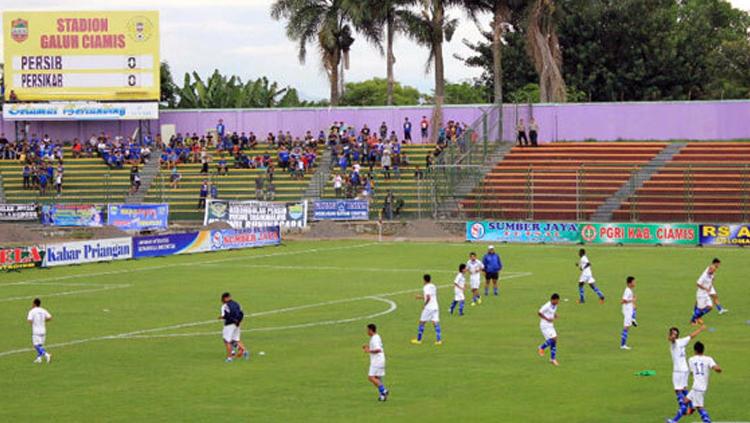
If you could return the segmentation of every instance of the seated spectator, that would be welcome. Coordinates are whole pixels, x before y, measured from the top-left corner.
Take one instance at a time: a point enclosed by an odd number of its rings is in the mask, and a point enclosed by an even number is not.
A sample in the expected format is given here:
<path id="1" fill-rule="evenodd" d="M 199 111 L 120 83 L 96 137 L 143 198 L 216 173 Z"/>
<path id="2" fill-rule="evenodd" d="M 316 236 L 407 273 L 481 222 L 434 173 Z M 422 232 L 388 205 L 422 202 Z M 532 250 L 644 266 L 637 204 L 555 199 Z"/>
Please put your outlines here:
<path id="1" fill-rule="evenodd" d="M 227 163 L 223 155 L 217 163 L 217 174 L 220 175 L 226 175 L 228 174 L 228 170 Z"/>
<path id="2" fill-rule="evenodd" d="M 77 159 L 82 157 L 82 153 L 83 147 L 79 140 L 76 138 L 73 143 L 72 150 L 72 155 L 74 159 Z"/>

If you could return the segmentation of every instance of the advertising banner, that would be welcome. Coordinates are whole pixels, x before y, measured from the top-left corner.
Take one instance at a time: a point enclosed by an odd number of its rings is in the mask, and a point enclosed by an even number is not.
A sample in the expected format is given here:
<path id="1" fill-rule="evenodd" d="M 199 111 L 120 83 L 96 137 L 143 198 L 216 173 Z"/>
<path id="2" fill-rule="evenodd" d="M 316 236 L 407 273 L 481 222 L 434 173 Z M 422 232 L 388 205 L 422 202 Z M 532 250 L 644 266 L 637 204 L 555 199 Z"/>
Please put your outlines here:
<path id="1" fill-rule="evenodd" d="M 168 204 L 110 204 L 108 207 L 107 220 L 107 225 L 116 227 L 123 230 L 139 231 L 144 230 L 164 230 L 168 228 L 168 224 L 169 208 Z"/>
<path id="2" fill-rule="evenodd" d="M 132 240 L 129 238 L 118 238 L 49 244 L 45 246 L 44 266 L 47 267 L 98 262 L 129 259 L 132 258 Z"/>
<path id="3" fill-rule="evenodd" d="M 40 246 L 30 246 L 28 247 L 20 247 L 0 249 L 0 270 L 6 271 L 9 270 L 18 270 L 28 268 L 40 267 L 42 265 L 44 258 L 44 248 Z"/>
<path id="4" fill-rule="evenodd" d="M 10 11 L 4 10 L 2 14 L 4 38 L 4 65 L 5 100 L 9 100 L 12 92 L 21 101 L 89 100 L 106 101 L 160 100 L 160 58 L 159 13 L 155 11 Z"/>
<path id="5" fill-rule="evenodd" d="M 285 228 L 302 228 L 307 226 L 307 201 L 296 203 L 283 203 L 256 201 L 207 200 L 204 217 L 204 226 L 219 221 L 228 223 L 232 228 L 237 229 L 260 227 L 279 226 Z"/>
<path id="6" fill-rule="evenodd" d="M 39 219 L 38 208 L 36 204 L 0 204 L 0 221 L 34 221 Z"/>
<path id="7" fill-rule="evenodd" d="M 212 251 L 259 247 L 263 246 L 278 245 L 281 243 L 280 229 L 279 225 L 272 227 L 259 227 L 237 230 L 217 230 L 211 231 L 211 247 Z"/>
<path id="8" fill-rule="evenodd" d="M 81 121 L 106 120 L 156 120 L 159 116 L 158 102 L 118 103 L 100 103 L 60 102 L 58 103 L 5 103 L 3 110 L 3 120 L 16 120 L 33 121 L 37 120 L 52 121 L 66 121 L 70 120 Z"/>
<path id="9" fill-rule="evenodd" d="M 313 203 L 313 219 L 318 220 L 369 220 L 369 202 L 365 200 L 318 200 Z"/>
<path id="10" fill-rule="evenodd" d="M 606 224 L 592 223 L 581 224 L 581 238 L 583 242 L 595 244 L 634 244 L 649 245 L 659 244 L 668 245 L 697 245 L 699 240 L 698 233 L 698 224 L 662 224 L 640 223 L 610 223 Z"/>
<path id="11" fill-rule="evenodd" d="M 195 232 L 149 236 L 141 236 L 133 238 L 133 258 L 155 257 L 182 254 L 186 254 L 210 251 L 210 231 Z"/>
<path id="12" fill-rule="evenodd" d="M 104 206 L 100 205 L 83 205 L 61 204 L 55 205 L 43 205 L 42 210 L 41 222 L 45 225 L 60 226 L 74 226 L 97 227 L 103 226 L 104 220 Z"/>
<path id="13" fill-rule="evenodd" d="M 580 242 L 580 224 L 563 222 L 524 222 L 502 221 L 467 221 L 466 226 L 466 241 L 506 242 L 529 243 L 575 243 Z"/>
<path id="14" fill-rule="evenodd" d="M 706 245 L 731 246 L 750 246 L 750 224 L 717 224 L 715 225 L 700 225 L 700 245 Z"/>

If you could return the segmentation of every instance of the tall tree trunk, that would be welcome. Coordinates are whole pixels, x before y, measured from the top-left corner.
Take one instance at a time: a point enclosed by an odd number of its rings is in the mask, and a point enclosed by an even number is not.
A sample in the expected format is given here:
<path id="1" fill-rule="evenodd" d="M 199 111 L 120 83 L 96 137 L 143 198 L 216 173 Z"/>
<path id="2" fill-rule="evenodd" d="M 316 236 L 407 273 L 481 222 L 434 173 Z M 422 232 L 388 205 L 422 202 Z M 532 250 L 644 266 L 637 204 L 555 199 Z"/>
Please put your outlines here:
<path id="1" fill-rule="evenodd" d="M 562 58 L 560 50 L 553 17 L 554 0 L 533 0 L 534 4 L 529 15 L 528 30 L 528 45 L 533 64 L 539 76 L 540 96 L 540 102 L 566 102 L 566 86 L 561 72 Z"/>
<path id="2" fill-rule="evenodd" d="M 330 106 L 337 106 L 339 102 L 339 72 L 340 52 L 337 51 L 335 52 L 328 53 L 328 60 L 330 61 L 327 65 L 328 76 L 330 85 Z"/>
<path id="3" fill-rule="evenodd" d="M 498 104 L 502 103 L 503 95 L 503 91 L 502 86 L 503 82 L 502 53 L 502 40 L 505 30 L 503 24 L 509 22 L 509 17 L 510 11 L 505 1 L 496 1 L 493 15 L 492 28 L 493 34 L 491 48 L 492 52 L 493 66 L 494 103 Z"/>
<path id="4" fill-rule="evenodd" d="M 387 95 L 386 104 L 389 106 L 393 105 L 394 81 L 394 70 L 395 56 L 393 52 L 393 44 L 395 32 L 394 18 L 390 12 L 387 19 L 387 51 L 386 55 L 387 69 Z"/>
<path id="5" fill-rule="evenodd" d="M 442 0 L 433 0 L 432 39 L 434 54 L 435 95 L 431 126 L 432 131 L 430 139 L 432 143 L 436 143 L 438 138 L 440 127 L 442 126 L 444 97 L 445 86 L 443 53 L 442 49 L 444 37 L 443 32 L 444 9 Z"/>
<path id="6" fill-rule="evenodd" d="M 347 68 L 343 59 L 340 66 L 339 77 L 339 97 L 343 96 L 345 92 L 345 71 Z"/>

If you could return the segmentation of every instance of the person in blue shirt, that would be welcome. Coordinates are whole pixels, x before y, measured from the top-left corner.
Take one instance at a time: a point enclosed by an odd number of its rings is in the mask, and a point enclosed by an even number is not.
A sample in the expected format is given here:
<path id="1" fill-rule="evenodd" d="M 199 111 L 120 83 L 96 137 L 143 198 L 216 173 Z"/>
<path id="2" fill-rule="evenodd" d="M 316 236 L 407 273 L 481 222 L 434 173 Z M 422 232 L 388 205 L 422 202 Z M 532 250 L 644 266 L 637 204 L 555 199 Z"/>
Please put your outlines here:
<path id="1" fill-rule="evenodd" d="M 495 297 L 499 295 L 498 282 L 500 273 L 502 269 L 502 263 L 499 255 L 496 254 L 494 246 L 490 245 L 488 248 L 488 252 L 483 256 L 482 262 L 484 266 L 485 278 L 485 290 L 484 295 L 488 297 L 490 283 L 492 283 Z"/>
<path id="2" fill-rule="evenodd" d="M 221 139 L 223 139 L 225 134 L 225 126 L 223 122 L 223 119 L 219 119 L 216 129 L 218 136 Z"/>

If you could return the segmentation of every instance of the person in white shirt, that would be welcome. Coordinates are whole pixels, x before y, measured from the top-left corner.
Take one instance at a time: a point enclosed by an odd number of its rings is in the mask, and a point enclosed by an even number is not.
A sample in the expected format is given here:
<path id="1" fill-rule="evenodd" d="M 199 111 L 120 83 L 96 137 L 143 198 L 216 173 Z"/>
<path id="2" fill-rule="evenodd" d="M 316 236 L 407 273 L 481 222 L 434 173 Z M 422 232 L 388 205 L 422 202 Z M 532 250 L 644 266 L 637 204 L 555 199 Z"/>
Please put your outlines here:
<path id="1" fill-rule="evenodd" d="M 703 316 L 710 312 L 713 308 L 711 293 L 713 289 L 713 281 L 715 274 L 719 267 L 721 262 L 718 258 L 714 258 L 711 265 L 705 269 L 697 281 L 696 302 L 691 320 L 691 325 L 703 324 Z"/>
<path id="2" fill-rule="evenodd" d="M 379 395 L 378 401 L 386 401 L 389 395 L 389 392 L 384 385 L 382 379 L 385 375 L 385 362 L 386 362 L 383 345 L 380 335 L 377 334 L 377 329 L 376 325 L 371 323 L 367 325 L 367 331 L 370 338 L 369 345 L 362 345 L 363 351 L 369 355 L 370 359 L 370 365 L 368 373 L 368 380 L 378 389 Z"/>
<path id="3" fill-rule="evenodd" d="M 696 337 L 707 328 L 703 325 L 686 337 L 680 338 L 679 328 L 673 327 L 669 329 L 668 339 L 673 363 L 673 386 L 677 398 L 678 408 L 678 413 L 675 419 L 679 419 L 683 414 L 692 414 L 691 410 L 692 406 L 686 399 L 688 382 L 689 369 L 687 360 L 685 350 L 691 339 Z"/>
<path id="4" fill-rule="evenodd" d="M 538 347 L 538 352 L 540 356 L 544 356 L 546 347 L 550 348 L 551 355 L 550 362 L 556 366 L 560 365 L 556 359 L 557 347 L 557 334 L 554 326 L 554 322 L 558 317 L 556 312 L 560 297 L 556 292 L 550 297 L 550 301 L 546 302 L 539 310 L 537 314 L 540 318 L 540 329 L 546 341 Z"/>
<path id="5" fill-rule="evenodd" d="M 46 336 L 46 322 L 52 320 L 52 315 L 45 309 L 41 307 L 41 301 L 38 297 L 33 300 L 33 306 L 28 313 L 27 320 L 32 328 L 32 344 L 37 352 L 37 356 L 33 363 L 41 363 L 43 357 L 48 364 L 51 360 L 51 354 L 46 351 L 44 347 Z"/>
<path id="6" fill-rule="evenodd" d="M 711 289 L 709 293 L 713 303 L 715 305 L 719 315 L 721 315 L 729 311 L 728 309 L 723 307 L 719 302 L 718 295 L 713 279 L 714 273 L 711 278 Z M 714 272 L 719 269 L 720 261 L 717 257 L 712 264 L 714 268 L 713 271 Z M 708 271 L 708 267 L 704 273 L 705 275 Z"/>
<path id="7" fill-rule="evenodd" d="M 481 296 L 479 291 L 481 284 L 481 276 L 484 269 L 484 265 L 477 257 L 476 253 L 471 252 L 469 256 L 469 261 L 467 262 L 467 266 L 470 276 L 470 287 L 472 291 L 472 300 L 471 305 L 474 306 L 482 303 Z"/>
<path id="8" fill-rule="evenodd" d="M 693 376 L 693 383 L 692 388 L 688 394 L 685 401 L 692 403 L 692 406 L 696 408 L 703 422 L 711 422 L 710 417 L 704 407 L 704 398 L 707 390 L 711 370 L 721 374 L 722 370 L 712 357 L 704 355 L 705 348 L 704 344 L 699 341 L 694 344 L 694 348 L 695 355 L 689 359 L 688 366 Z M 675 418 L 668 420 L 669 423 L 677 422 L 682 416 L 679 411 Z"/>
<path id="9" fill-rule="evenodd" d="M 621 299 L 623 317 L 624 317 L 622 334 L 621 335 L 621 343 L 620 348 L 624 350 L 630 350 L 631 348 L 627 344 L 629 329 L 633 324 L 634 320 L 633 317 L 636 304 L 636 297 L 634 291 L 636 283 L 634 276 L 628 276 L 626 280 L 626 286 Z"/>
<path id="10" fill-rule="evenodd" d="M 465 275 L 467 267 L 465 263 L 461 263 L 458 268 L 458 272 L 454 279 L 454 299 L 450 307 L 450 313 L 452 316 L 457 305 L 459 306 L 459 316 L 464 316 L 465 294 Z"/>
<path id="11" fill-rule="evenodd" d="M 582 305 L 585 301 L 584 294 L 584 285 L 587 283 L 599 298 L 600 303 L 604 303 L 605 298 L 601 290 L 596 285 L 593 275 L 590 262 L 586 254 L 585 249 L 579 249 L 579 255 L 580 259 L 575 265 L 579 268 L 581 272 L 578 285 L 579 289 L 579 298 L 578 303 Z"/>
<path id="12" fill-rule="evenodd" d="M 424 301 L 423 308 L 419 323 L 417 339 L 412 339 L 412 344 L 418 345 L 422 343 L 425 324 L 427 321 L 431 321 L 434 326 L 436 334 L 436 340 L 435 345 L 442 345 L 442 338 L 441 327 L 439 321 L 439 308 L 437 296 L 437 288 L 431 281 L 431 277 L 428 273 L 423 276 L 424 287 L 423 285 L 423 294 L 416 297 L 416 298 Z"/>

